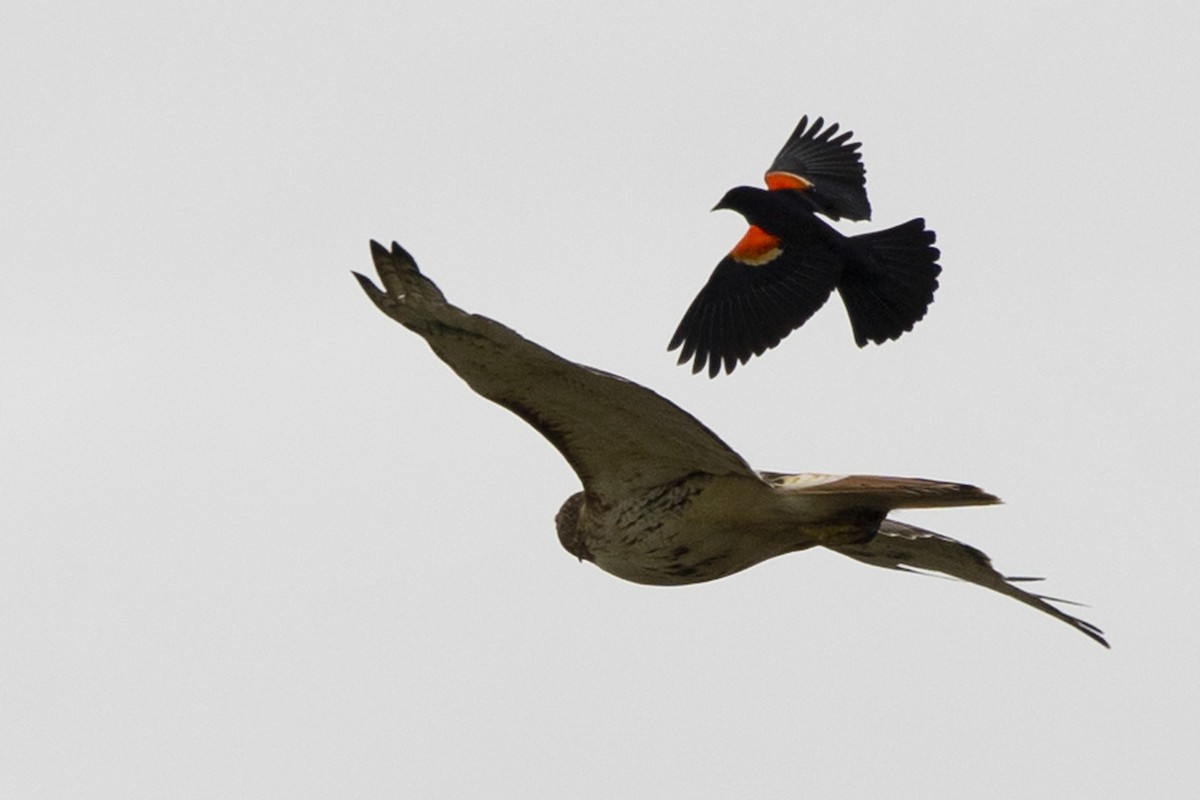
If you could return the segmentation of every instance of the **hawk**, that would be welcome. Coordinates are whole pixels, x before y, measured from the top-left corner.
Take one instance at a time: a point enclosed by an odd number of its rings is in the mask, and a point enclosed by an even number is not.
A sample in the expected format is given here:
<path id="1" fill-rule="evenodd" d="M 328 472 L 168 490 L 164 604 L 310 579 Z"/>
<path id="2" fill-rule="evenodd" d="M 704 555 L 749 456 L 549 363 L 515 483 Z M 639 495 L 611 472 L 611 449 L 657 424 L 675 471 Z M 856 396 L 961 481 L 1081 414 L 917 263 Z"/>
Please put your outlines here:
<path id="1" fill-rule="evenodd" d="M 871 565 L 899 570 L 931 572 L 971 582 L 1021 601 L 1068 624 L 1107 647 L 1100 630 L 1015 585 L 1029 578 L 1007 578 L 994 569 L 985 553 L 950 538 L 887 517 L 893 509 L 985 505 L 999 502 L 995 496 L 968 484 L 913 478 L 757 471 L 695 417 L 649 389 L 615 375 L 568 361 L 492 319 L 455 308 L 398 243 L 387 249 L 373 240 L 370 247 L 382 288 L 364 275 L 353 273 L 379 310 L 426 340 L 433 351 L 477 393 L 511 411 L 535 428 L 562 454 L 582 482 L 582 490 L 566 499 L 555 517 L 559 541 L 569 553 L 623 579 L 643 584 L 678 585 L 715 580 L 787 553 L 822 547 Z"/>

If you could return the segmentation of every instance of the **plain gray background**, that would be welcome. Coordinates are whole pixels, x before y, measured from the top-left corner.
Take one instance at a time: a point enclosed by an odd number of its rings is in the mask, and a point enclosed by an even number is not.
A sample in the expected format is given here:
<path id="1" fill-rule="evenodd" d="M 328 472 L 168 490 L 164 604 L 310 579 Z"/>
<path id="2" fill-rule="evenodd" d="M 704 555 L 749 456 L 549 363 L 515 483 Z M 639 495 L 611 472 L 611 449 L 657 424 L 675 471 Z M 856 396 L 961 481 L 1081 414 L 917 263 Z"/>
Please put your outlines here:
<path id="1" fill-rule="evenodd" d="M 0 793 L 7 797 L 1182 797 L 1195 787 L 1198 697 L 1196 336 L 1200 7 L 1193 3 L 735 3 L 256 3 L 8 3 L 0 14 L 0 260 Z M 561 354 L 643 382 L 687 408 L 761 469 L 911 475 L 974 482 L 1004 497 L 1006 506 L 903 514 L 903 518 L 983 547 L 1008 574 L 1048 576 L 1045 592 L 1090 603 L 1080 614 L 1110 634 L 1111 653 L 1050 618 L 972 585 L 883 572 L 822 551 L 782 558 L 713 584 L 669 589 L 628 585 L 561 551 L 552 516 L 578 483 L 558 453 L 513 415 L 473 395 L 417 338 L 377 313 L 348 274 L 370 269 L 367 238 L 399 239 L 456 304 L 500 320 Z M 858 351 L 836 300 L 776 350 L 716 382 L 688 374 L 663 348 L 688 302 L 745 227 L 735 213 L 707 211 L 731 185 L 754 184 L 803 113 L 839 122 L 861 140 L 875 220 L 852 229 L 869 231 L 925 215 L 943 250 L 943 284 L 926 320 L 898 342 Z"/>

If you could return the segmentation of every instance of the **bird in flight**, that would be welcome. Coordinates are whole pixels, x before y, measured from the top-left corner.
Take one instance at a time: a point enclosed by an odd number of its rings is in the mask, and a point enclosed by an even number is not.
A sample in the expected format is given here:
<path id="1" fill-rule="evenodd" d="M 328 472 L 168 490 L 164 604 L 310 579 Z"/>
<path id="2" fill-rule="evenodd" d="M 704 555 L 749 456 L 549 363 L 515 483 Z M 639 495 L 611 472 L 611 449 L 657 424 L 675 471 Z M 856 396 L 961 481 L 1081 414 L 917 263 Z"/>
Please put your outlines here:
<path id="1" fill-rule="evenodd" d="M 971 485 L 915 478 L 758 472 L 696 418 L 654 392 L 621 377 L 568 361 L 497 322 L 452 306 L 403 248 L 393 242 L 391 251 L 373 241 L 370 246 L 382 289 L 364 275 L 353 273 L 380 311 L 426 340 L 436 354 L 478 394 L 508 409 L 539 431 L 562 455 L 580 478 L 582 490 L 565 500 L 556 517 L 557 535 L 566 551 L 620 578 L 642 584 L 681 585 L 718 579 L 785 553 L 823 547 L 874 566 L 907 571 L 932 572 L 973 583 L 1014 598 L 1066 623 L 1107 647 L 1100 630 L 1015 585 L 1029 578 L 1007 578 L 995 570 L 985 554 L 967 544 L 887 517 L 893 509 L 994 504 L 998 498 Z"/>
<path id="2" fill-rule="evenodd" d="M 709 377 L 716 377 L 723 365 L 726 372 L 773 347 L 812 316 L 836 289 L 844 302 L 858 347 L 898 338 L 924 316 L 937 287 L 939 250 L 933 246 L 936 236 L 920 217 L 887 230 L 845 237 L 817 214 L 833 219 L 868 220 L 871 214 L 858 142 L 851 142 L 852 132 L 839 133 L 837 123 L 826 128 L 821 117 L 810 124 L 805 115 L 764 176 L 767 190 L 744 186 L 732 188 L 713 209 L 732 209 L 742 214 L 751 225 L 747 233 L 721 261 L 685 313 L 667 349 L 681 348 L 679 363 L 693 362 L 693 373 L 708 368 Z"/>

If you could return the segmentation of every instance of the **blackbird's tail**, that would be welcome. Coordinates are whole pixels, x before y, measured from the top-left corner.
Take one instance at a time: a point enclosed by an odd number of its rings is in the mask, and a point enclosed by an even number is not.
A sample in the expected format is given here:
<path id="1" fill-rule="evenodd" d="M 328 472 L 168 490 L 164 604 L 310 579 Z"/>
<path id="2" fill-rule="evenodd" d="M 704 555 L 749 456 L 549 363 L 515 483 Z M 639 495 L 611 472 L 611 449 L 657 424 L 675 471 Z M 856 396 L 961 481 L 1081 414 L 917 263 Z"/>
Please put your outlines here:
<path id="1" fill-rule="evenodd" d="M 887 230 L 855 236 L 851 240 L 860 257 L 847 266 L 837 286 L 849 315 L 856 343 L 862 348 L 870 341 L 878 344 L 897 338 L 923 318 L 938 286 L 937 277 L 941 271 L 935 233 L 925 228 L 925 220 L 918 218 Z"/>

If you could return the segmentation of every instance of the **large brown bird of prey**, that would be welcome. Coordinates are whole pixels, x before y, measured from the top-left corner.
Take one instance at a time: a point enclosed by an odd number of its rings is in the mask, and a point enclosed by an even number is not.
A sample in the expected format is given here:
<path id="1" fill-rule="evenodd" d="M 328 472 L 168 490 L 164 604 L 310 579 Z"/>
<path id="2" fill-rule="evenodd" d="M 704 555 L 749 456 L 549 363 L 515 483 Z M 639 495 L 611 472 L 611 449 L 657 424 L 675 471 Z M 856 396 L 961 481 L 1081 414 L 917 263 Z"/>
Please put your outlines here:
<path id="1" fill-rule="evenodd" d="M 719 264 L 685 313 L 667 349 L 682 347 L 679 364 L 692 360 L 694 373 L 707 366 L 711 378 L 724 366 L 726 372 L 773 347 L 820 308 L 836 288 L 844 303 L 858 347 L 898 338 L 924 316 L 937 287 L 940 269 L 934 235 L 919 218 L 886 230 L 846 237 L 819 217 L 865 221 L 872 214 L 865 187 L 865 172 L 852 131 L 837 135 L 838 124 L 825 128 L 821 117 L 810 125 L 804 116 L 764 176 L 768 190 L 744 186 L 732 188 L 714 208 L 738 210 L 750 224 L 751 228 Z"/>
<path id="2" fill-rule="evenodd" d="M 701 422 L 651 390 L 617 376 L 568 361 L 486 317 L 468 313 L 448 303 L 436 285 L 420 273 L 411 256 L 394 242 L 391 251 L 372 241 L 372 254 L 383 288 L 354 273 L 379 310 L 425 339 L 435 353 L 479 394 L 517 414 L 550 440 L 577 473 L 584 489 L 565 500 L 555 519 L 559 538 L 566 551 L 626 580 L 644 584 L 677 585 L 719 579 L 775 556 L 820 546 L 875 566 L 938 573 L 990 588 L 1056 617 L 1107 647 L 1099 629 L 1048 604 L 1047 599 L 1021 589 L 994 569 L 985 553 L 952 539 L 886 517 L 892 509 L 992 504 L 997 498 L 971 485 L 911 478 L 757 472 Z"/>

